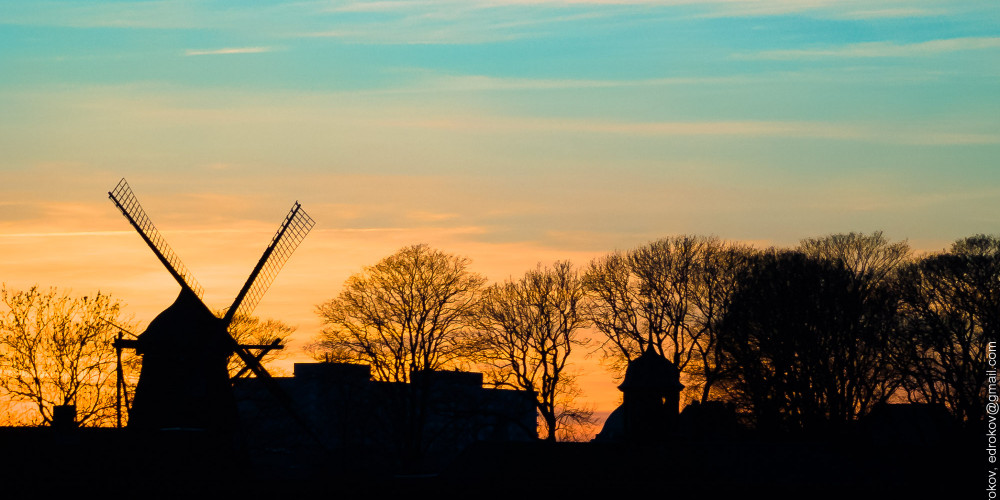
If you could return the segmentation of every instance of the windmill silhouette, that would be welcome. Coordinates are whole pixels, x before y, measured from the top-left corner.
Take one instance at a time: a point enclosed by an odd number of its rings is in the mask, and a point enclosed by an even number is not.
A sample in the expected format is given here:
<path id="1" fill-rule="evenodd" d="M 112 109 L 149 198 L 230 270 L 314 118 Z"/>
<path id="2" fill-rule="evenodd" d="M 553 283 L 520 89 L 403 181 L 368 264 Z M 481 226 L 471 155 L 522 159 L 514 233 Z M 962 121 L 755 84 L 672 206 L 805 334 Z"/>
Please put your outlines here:
<path id="1" fill-rule="evenodd" d="M 267 290 L 284 264 L 315 224 L 296 201 L 223 318 L 216 317 L 202 300 L 203 290 L 151 222 L 124 178 L 107 194 L 182 288 L 175 302 L 158 315 L 135 340 L 120 342 L 143 356 L 140 374 L 129 414 L 128 428 L 144 430 L 177 429 L 197 429 L 219 432 L 232 431 L 236 420 L 236 406 L 227 367 L 229 358 L 235 354 L 245 366 L 241 373 L 250 370 L 286 406 L 291 407 L 290 401 L 260 362 L 264 353 L 279 345 L 240 345 L 227 330 L 237 315 L 249 315 Z M 251 349 L 260 349 L 257 355 L 251 354 Z"/>

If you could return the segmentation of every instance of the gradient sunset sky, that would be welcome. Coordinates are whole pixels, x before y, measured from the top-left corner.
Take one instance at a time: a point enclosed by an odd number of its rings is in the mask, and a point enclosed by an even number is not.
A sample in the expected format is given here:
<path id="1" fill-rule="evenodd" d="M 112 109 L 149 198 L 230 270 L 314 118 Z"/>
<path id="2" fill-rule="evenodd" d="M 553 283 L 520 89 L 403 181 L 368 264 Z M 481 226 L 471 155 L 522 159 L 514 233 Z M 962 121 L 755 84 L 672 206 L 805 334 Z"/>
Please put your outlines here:
<path id="1" fill-rule="evenodd" d="M 0 1 L 0 280 L 16 290 L 38 283 L 84 294 L 100 289 L 120 297 L 143 325 L 173 300 L 178 288 L 105 195 L 125 176 L 157 226 L 206 289 L 206 302 L 215 309 L 228 305 L 293 201 L 299 200 L 317 224 L 256 311 L 298 326 L 294 350 L 321 328 L 313 307 L 337 294 L 345 278 L 405 245 L 422 242 L 472 259 L 472 269 L 495 281 L 517 276 L 538 264 L 566 258 L 582 265 L 601 254 L 677 233 L 706 234 L 764 245 L 793 245 L 802 238 L 839 232 L 879 230 L 920 250 L 941 250 L 958 237 L 1000 231 L 1000 9 L 995 1 L 847 0 L 370 1 Z M 581 357 L 589 399 L 605 411 L 617 404 L 610 375 Z"/>

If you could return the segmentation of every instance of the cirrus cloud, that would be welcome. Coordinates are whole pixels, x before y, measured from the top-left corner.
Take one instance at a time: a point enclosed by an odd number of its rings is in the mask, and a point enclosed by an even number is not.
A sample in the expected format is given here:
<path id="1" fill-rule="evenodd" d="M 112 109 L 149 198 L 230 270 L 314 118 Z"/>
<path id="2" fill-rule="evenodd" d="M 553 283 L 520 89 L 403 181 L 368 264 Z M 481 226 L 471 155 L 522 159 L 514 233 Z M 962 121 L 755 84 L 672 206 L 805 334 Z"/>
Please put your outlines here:
<path id="1" fill-rule="evenodd" d="M 1000 37 L 964 37 L 958 38 L 932 40 L 914 43 L 900 43 L 887 41 L 858 43 L 832 47 L 801 49 L 772 50 L 734 55 L 737 59 L 762 59 L 785 60 L 829 58 L 874 58 L 897 57 L 917 57 L 962 51 L 981 50 L 1000 48 Z"/>
<path id="2" fill-rule="evenodd" d="M 198 49 L 190 49 L 185 51 L 186 56 L 220 55 L 247 54 L 271 52 L 273 49 L 269 47 L 239 47 L 235 48 L 228 48 L 204 50 Z"/>

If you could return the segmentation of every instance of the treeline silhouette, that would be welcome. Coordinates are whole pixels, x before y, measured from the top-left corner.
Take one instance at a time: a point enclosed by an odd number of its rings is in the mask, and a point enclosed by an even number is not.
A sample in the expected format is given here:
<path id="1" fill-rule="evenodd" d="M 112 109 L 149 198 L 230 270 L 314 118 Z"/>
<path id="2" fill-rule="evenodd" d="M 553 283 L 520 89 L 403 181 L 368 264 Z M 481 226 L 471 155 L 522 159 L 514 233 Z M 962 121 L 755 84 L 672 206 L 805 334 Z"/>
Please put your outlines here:
<path id="1" fill-rule="evenodd" d="M 307 394 L 298 400 L 320 423 L 343 417 L 349 438 L 331 453 L 295 440 L 312 439 L 285 419 L 269 417 L 278 443 L 265 458 L 216 446 L 198 432 L 139 435 L 113 429 L 3 428 L 10 450 L 0 464 L 17 487 L 31 488 L 50 475 L 136 488 L 185 478 L 220 488 L 234 488 L 220 478 L 230 474 L 248 480 L 236 486 L 240 491 L 306 491 L 333 486 L 350 493 L 371 494 L 373 484 L 390 491 L 486 491 L 520 494 L 532 487 L 583 494 L 637 492 L 668 486 L 681 493 L 760 493 L 775 497 L 879 497 L 952 496 L 973 482 L 954 479 L 976 473 L 970 433 L 942 432 L 925 440 L 905 424 L 903 442 L 887 434 L 883 442 L 853 431 L 886 402 L 938 405 L 976 434 L 983 429 L 988 375 L 987 344 L 997 339 L 1000 326 L 1000 235 L 979 235 L 961 239 L 939 253 L 915 254 L 906 242 L 891 242 L 879 232 L 838 234 L 804 240 L 796 248 L 758 248 L 713 237 L 685 235 L 660 239 L 630 250 L 608 253 L 579 268 L 562 261 L 492 285 L 469 269 L 470 260 L 421 245 L 408 246 L 348 279 L 339 295 L 316 308 L 326 327 L 309 348 L 317 360 L 369 364 L 371 377 L 404 397 L 393 399 L 375 389 L 351 405 L 329 396 L 350 386 Z M 678 368 L 685 386 L 681 401 L 700 403 L 677 427 L 662 441 L 563 443 L 507 439 L 454 446 L 427 430 L 456 432 L 449 419 L 432 420 L 419 377 L 450 369 L 478 369 L 488 385 L 532 391 L 538 413 L 540 434 L 546 441 L 579 439 L 593 415 L 575 399 L 581 393 L 567 362 L 572 352 L 597 352 L 620 377 L 627 364 L 650 350 Z M 17 291 L 0 288 L 0 396 L 29 401 L 38 421 L 53 423 L 52 405 L 78 404 L 78 423 L 108 426 L 112 421 L 115 324 L 132 327 L 116 300 L 74 301 L 55 292 Z M 381 431 L 404 466 L 371 467 L 373 433 Z M 292 328 L 248 319 L 246 337 L 262 344 L 291 333 Z M 434 477 L 413 475 L 423 454 L 441 442 L 448 445 Z M 872 428 L 878 434 L 914 414 L 904 411 L 890 415 Z M 751 432 L 740 429 L 715 409 L 731 407 Z M 433 395 L 449 404 L 466 393 L 445 389 Z M 124 360 L 125 377 L 134 376 L 137 358 Z M 52 461 L 51 456 L 87 456 L 87 461 Z M 72 387 L 60 386 L 52 377 L 74 377 Z M 113 460 L 122 471 L 113 477 L 105 471 Z M 320 371 L 344 366 L 311 365 Z"/>
<path id="2" fill-rule="evenodd" d="M 317 359 L 368 363 L 383 380 L 404 380 L 406 374 L 424 369 L 471 367 L 483 369 L 494 383 L 535 391 L 547 436 L 590 420 L 574 401 L 577 390 L 564 364 L 571 347 L 588 344 L 579 331 L 590 325 L 599 332 L 596 345 L 617 375 L 649 345 L 682 371 L 686 400 L 733 402 L 748 425 L 765 432 L 827 432 L 841 430 L 885 401 L 942 404 L 962 423 L 980 422 L 984 417 L 987 339 L 996 339 L 1000 312 L 1000 237 L 979 235 L 958 240 L 946 251 L 916 256 L 906 242 L 890 242 L 881 232 L 837 234 L 804 240 L 795 249 L 761 249 L 706 236 L 675 236 L 597 258 L 578 273 L 565 262 L 528 272 L 525 276 L 482 290 L 483 278 L 467 269 L 468 260 L 419 245 L 408 247 L 349 279 L 341 295 L 318 307 L 327 327 L 310 347 Z"/>
<path id="3" fill-rule="evenodd" d="M 987 340 L 996 340 L 1000 323 L 1000 237 L 981 235 L 960 239 L 944 252 L 915 256 L 905 242 L 889 242 L 880 231 L 871 234 L 849 233 L 804 240 L 797 248 L 760 250 L 707 237 L 682 236 L 660 240 L 631 251 L 613 254 L 593 262 L 584 278 L 593 298 L 590 315 L 605 338 L 605 355 L 622 362 L 636 357 L 647 337 L 685 373 L 689 397 L 704 402 L 712 400 L 734 402 L 748 423 L 759 430 L 827 432 L 844 428 L 883 402 L 941 403 L 962 423 L 982 422 L 986 397 Z"/>
<path id="4" fill-rule="evenodd" d="M 906 242 L 890 242 L 881 232 L 837 234 L 804 240 L 796 247 L 761 249 L 713 237 L 686 235 L 664 238 L 630 250 L 609 253 L 578 269 L 563 261 L 487 287 L 485 278 L 469 269 L 470 260 L 421 245 L 408 246 L 348 279 L 339 295 L 316 308 L 326 327 L 308 349 L 318 360 L 369 363 L 375 380 L 405 382 L 413 372 L 458 368 L 482 370 L 489 385 L 535 391 L 542 429 L 547 439 L 580 439 L 582 426 L 592 422 L 592 410 L 577 403 L 580 392 L 566 361 L 573 350 L 597 350 L 617 375 L 649 345 L 681 370 L 685 390 L 681 400 L 732 402 L 748 425 L 767 432 L 825 432 L 845 428 L 884 401 L 942 404 L 957 420 L 971 425 L 984 419 L 987 341 L 997 339 L 1000 322 L 1000 236 L 980 235 L 960 239 L 944 251 L 917 255 Z M 20 293 L 4 288 L 4 308 L 0 313 L 0 374 L 5 397 L 35 402 L 39 421 L 50 422 L 51 405 L 81 403 L 82 390 L 99 391 L 101 404 L 80 417 L 85 424 L 107 425 L 113 421 L 108 386 L 115 364 L 104 354 L 88 373 L 74 375 L 76 386 L 67 391 L 34 367 L 17 365 L 18 359 L 64 366 L 81 366 L 73 350 L 65 347 L 88 337 L 68 333 L 100 333 L 99 347 L 108 353 L 117 328 L 92 314 L 84 319 L 70 308 L 55 308 L 35 289 Z M 116 303 L 112 320 L 125 322 Z M 588 326 L 598 333 L 592 338 L 585 336 Z M 126 371 L 134 371 L 135 360 L 128 360 Z"/>

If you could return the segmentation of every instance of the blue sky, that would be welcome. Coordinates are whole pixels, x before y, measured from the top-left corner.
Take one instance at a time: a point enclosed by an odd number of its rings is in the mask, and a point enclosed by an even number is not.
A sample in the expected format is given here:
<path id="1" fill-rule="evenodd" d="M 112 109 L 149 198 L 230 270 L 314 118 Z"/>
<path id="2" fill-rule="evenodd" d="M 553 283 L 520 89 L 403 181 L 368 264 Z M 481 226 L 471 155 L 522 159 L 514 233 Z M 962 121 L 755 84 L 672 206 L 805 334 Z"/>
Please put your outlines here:
<path id="1" fill-rule="evenodd" d="M 125 176 L 163 232 L 218 302 L 225 305 L 292 200 L 299 199 L 319 224 L 260 307 L 299 325 L 304 340 L 318 328 L 312 306 L 336 294 L 346 276 L 407 244 L 422 242 L 471 257 L 478 270 L 496 281 L 556 259 L 586 260 L 607 251 L 629 248 L 666 235 L 692 233 L 780 246 L 835 232 L 880 230 L 921 250 L 939 250 L 958 237 L 1000 231 L 1000 11 L 994 1 L 847 0 L 611 1 L 186 1 L 2 2 L 0 15 L 0 279 L 9 284 L 112 288 L 146 321 L 172 299 L 173 287 L 103 195 Z"/>

